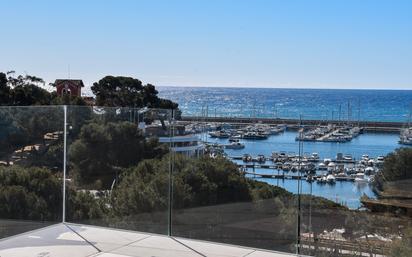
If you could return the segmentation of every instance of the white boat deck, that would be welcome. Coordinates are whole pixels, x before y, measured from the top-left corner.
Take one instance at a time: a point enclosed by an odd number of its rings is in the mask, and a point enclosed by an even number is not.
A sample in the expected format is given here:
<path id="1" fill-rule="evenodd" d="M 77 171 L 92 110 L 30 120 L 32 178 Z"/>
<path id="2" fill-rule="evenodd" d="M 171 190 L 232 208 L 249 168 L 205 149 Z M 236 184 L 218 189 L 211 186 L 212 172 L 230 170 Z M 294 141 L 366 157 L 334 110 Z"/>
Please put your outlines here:
<path id="1" fill-rule="evenodd" d="M 0 240 L 0 257 L 155 257 L 172 256 L 181 257 L 198 256 L 225 257 L 290 257 L 295 255 L 267 251 L 237 246 L 222 244 L 144 233 L 90 226 L 86 225 L 68 224 L 57 224 L 41 229 L 33 231 Z"/>

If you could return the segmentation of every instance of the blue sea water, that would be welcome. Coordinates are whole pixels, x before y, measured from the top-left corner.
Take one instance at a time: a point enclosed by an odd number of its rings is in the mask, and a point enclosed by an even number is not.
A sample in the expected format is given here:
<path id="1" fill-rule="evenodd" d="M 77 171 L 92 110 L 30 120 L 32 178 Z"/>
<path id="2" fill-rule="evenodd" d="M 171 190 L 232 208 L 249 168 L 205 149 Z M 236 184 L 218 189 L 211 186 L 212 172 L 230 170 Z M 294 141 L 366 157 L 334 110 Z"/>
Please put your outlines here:
<path id="1" fill-rule="evenodd" d="M 384 90 L 290 89 L 236 88 L 207 88 L 159 87 L 159 96 L 176 101 L 185 116 L 200 116 L 207 111 L 209 116 L 242 117 L 289 118 L 316 119 L 324 120 L 329 119 L 379 121 L 387 121 L 408 122 L 411 110 L 412 96 L 412 91 Z M 335 158 L 337 153 L 350 154 L 358 160 L 364 153 L 374 157 L 385 155 L 400 147 L 398 143 L 399 134 L 393 133 L 365 133 L 347 143 L 315 142 L 303 142 L 303 152 L 311 153 L 318 152 L 321 158 Z M 311 183 L 302 180 L 302 193 L 320 196 L 346 205 L 355 209 L 361 207 L 360 198 L 363 194 L 374 197 L 371 186 L 366 183 L 338 182 L 334 185 Z M 245 153 L 255 156 L 259 154 L 270 156 L 273 151 L 284 151 L 290 153 L 298 153 L 298 144 L 295 140 L 296 131 L 287 131 L 281 134 L 272 136 L 265 140 L 241 140 L 245 145 L 245 149 L 237 150 L 226 149 L 225 152 L 230 156 L 240 156 Z M 288 180 L 264 178 L 255 178 L 276 185 L 294 193 L 298 193 L 298 182 L 294 180 Z M 201 139 L 222 144 L 228 144 L 227 139 L 217 139 L 203 135 Z M 266 169 L 259 169 L 256 173 L 269 174 L 277 171 Z"/>
<path id="2" fill-rule="evenodd" d="M 207 108 L 209 116 L 264 117 L 299 118 L 301 115 L 303 119 L 339 119 L 346 120 L 389 121 L 408 122 L 412 101 L 412 90 L 354 90 L 326 89 L 289 89 L 255 88 L 179 87 L 158 87 L 159 95 L 164 98 L 170 99 L 177 102 L 184 115 L 201 115 Z"/>
<path id="3" fill-rule="evenodd" d="M 320 142 L 303 142 L 303 153 L 318 153 L 321 159 L 329 158 L 334 159 L 337 153 L 350 154 L 354 158 L 359 160 L 364 154 L 368 154 L 372 158 L 379 156 L 384 156 L 402 146 L 398 144 L 399 135 L 395 133 L 365 133 L 353 139 L 351 142 L 342 143 Z M 345 205 L 355 210 L 361 206 L 360 197 L 364 194 L 370 197 L 375 197 L 371 187 L 367 183 L 361 184 L 350 182 L 338 182 L 334 185 L 326 184 L 309 183 L 303 180 L 301 193 L 306 194 L 310 193 L 317 196 L 321 196 L 328 199 Z M 284 152 L 297 154 L 299 150 L 298 144 L 295 140 L 296 135 L 296 131 L 286 131 L 278 135 L 273 135 L 265 140 L 240 140 L 246 147 L 238 150 L 228 149 L 225 150 L 229 157 L 237 156 L 241 156 L 246 153 L 256 156 L 261 153 L 266 156 L 270 156 L 272 152 Z M 264 178 L 258 180 L 264 181 L 281 187 L 293 193 L 298 193 L 297 180 L 288 180 Z M 210 138 L 203 134 L 202 138 L 210 143 L 227 144 L 229 143 L 227 139 Z M 263 174 L 272 174 L 278 172 L 270 169 L 256 169 L 256 173 Z M 233 161 L 242 163 L 241 159 Z M 266 164 L 270 164 L 269 160 Z"/>

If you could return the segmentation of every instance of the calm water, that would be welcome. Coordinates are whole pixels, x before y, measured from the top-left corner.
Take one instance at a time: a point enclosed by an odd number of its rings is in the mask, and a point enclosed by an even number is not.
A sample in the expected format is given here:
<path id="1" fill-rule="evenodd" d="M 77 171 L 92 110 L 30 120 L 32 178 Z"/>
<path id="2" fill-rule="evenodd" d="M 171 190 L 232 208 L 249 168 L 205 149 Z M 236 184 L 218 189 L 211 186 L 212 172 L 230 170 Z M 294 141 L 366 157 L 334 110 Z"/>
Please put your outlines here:
<path id="1" fill-rule="evenodd" d="M 363 154 L 367 154 L 371 157 L 375 157 L 388 154 L 400 146 L 398 143 L 399 135 L 394 133 L 365 133 L 354 139 L 350 142 L 344 143 L 316 142 L 304 142 L 303 147 L 303 152 L 311 153 L 315 152 L 319 153 L 321 159 L 328 158 L 335 158 L 337 153 L 351 154 L 355 159 L 360 159 Z M 337 182 L 334 185 L 326 184 L 309 183 L 302 180 L 302 193 L 308 194 L 312 192 L 312 195 L 321 196 L 339 203 L 342 203 L 353 209 L 360 207 L 360 203 L 359 198 L 364 194 L 374 197 L 371 187 L 367 183 Z M 296 131 L 287 131 L 281 134 L 271 136 L 266 140 L 240 140 L 245 144 L 245 148 L 240 150 L 226 149 L 226 153 L 230 156 L 242 156 L 245 152 L 254 156 L 261 154 L 269 157 L 273 151 L 282 151 L 298 154 L 298 144 L 295 140 L 296 135 Z M 298 193 L 298 185 L 296 180 L 285 180 L 279 179 L 259 178 L 258 180 L 264 181 L 284 188 L 289 191 L 294 193 Z M 211 138 L 205 135 L 201 137 L 211 143 L 228 144 L 228 139 L 223 139 Z M 262 174 L 268 174 L 279 173 L 276 170 L 264 169 L 257 169 L 256 172 Z M 242 163 L 241 159 L 234 162 Z"/>
<path id="2" fill-rule="evenodd" d="M 408 122 L 411 110 L 412 96 L 412 90 L 405 91 L 393 90 L 363 90 L 277 89 L 231 88 L 201 88 L 159 87 L 159 95 L 177 102 L 184 115 L 194 115 L 199 116 L 207 112 L 209 116 L 244 117 L 261 117 L 298 118 L 301 114 L 303 119 L 328 119 L 382 121 L 389 121 Z M 374 157 L 387 154 L 400 146 L 398 142 L 399 134 L 377 133 L 366 133 L 347 143 L 305 142 L 303 146 L 303 152 L 311 153 L 316 152 L 323 158 L 335 158 L 337 153 L 350 154 L 358 160 L 364 153 Z M 368 184 L 359 184 L 351 182 L 338 182 L 334 185 L 327 184 L 323 185 L 315 183 L 312 184 L 302 181 L 303 193 L 311 193 L 346 205 L 351 208 L 358 208 L 360 204 L 359 198 L 364 194 L 373 197 L 373 193 Z M 298 153 L 298 145 L 295 139 L 297 133 L 291 130 L 281 134 L 269 137 L 267 140 L 255 141 L 242 140 L 246 147 L 241 150 L 226 150 L 229 156 L 239 156 L 245 153 L 255 156 L 259 154 L 269 155 L 274 151 L 282 151 Z M 297 180 L 265 179 L 260 180 L 282 187 L 293 193 L 297 193 Z M 212 139 L 204 135 L 202 139 L 227 145 L 227 139 Z M 264 169 L 256 171 L 260 173 L 272 173 L 278 171 Z"/>
<path id="3" fill-rule="evenodd" d="M 158 87 L 159 95 L 177 102 L 184 115 L 201 115 L 203 110 L 208 109 L 208 116 L 266 117 L 297 118 L 301 115 L 303 119 L 337 119 L 341 119 L 377 121 L 395 121 L 404 122 L 408 121 L 412 100 L 412 90 L 347 90 L 325 89 L 274 89 L 252 88 L 216 88 Z"/>

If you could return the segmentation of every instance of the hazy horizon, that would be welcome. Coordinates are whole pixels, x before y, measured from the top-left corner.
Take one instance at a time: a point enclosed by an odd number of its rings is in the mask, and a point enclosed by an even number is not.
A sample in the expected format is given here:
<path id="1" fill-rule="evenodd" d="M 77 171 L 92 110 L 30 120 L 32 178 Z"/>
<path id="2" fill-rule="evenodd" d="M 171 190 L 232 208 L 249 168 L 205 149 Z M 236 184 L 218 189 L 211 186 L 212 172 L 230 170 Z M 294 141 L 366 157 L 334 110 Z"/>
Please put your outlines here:
<path id="1" fill-rule="evenodd" d="M 89 94 L 91 85 L 106 75 L 120 75 L 134 77 L 157 86 L 204 87 L 301 88 L 411 90 L 412 86 L 412 10 L 412 1 L 402 0 L 397 1 L 349 0 L 328 1 L 324 0 L 302 1 L 264 1 L 223 0 L 193 1 L 186 0 L 118 1 L 76 0 L 65 2 L 48 0 L 36 1 L 13 0 L 3 2 L 0 22 L 3 26 L 0 71 L 14 70 L 19 74 L 38 75 L 48 83 L 61 78 L 78 78 L 83 80 L 86 86 L 85 93 Z"/>

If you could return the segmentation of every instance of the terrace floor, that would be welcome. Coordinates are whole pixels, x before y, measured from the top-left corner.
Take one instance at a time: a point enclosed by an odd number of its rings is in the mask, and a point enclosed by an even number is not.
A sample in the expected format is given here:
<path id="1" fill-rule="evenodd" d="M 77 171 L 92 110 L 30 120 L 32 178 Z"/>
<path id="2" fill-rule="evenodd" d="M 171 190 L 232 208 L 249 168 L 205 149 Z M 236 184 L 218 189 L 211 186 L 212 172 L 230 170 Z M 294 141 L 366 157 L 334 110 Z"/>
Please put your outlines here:
<path id="1" fill-rule="evenodd" d="M 109 257 L 155 257 L 172 256 L 183 257 L 200 256 L 223 257 L 290 257 L 295 255 L 267 251 L 231 245 L 221 244 L 202 241 L 151 234 L 84 225 L 61 223 L 0 240 L 0 257 Z"/>

